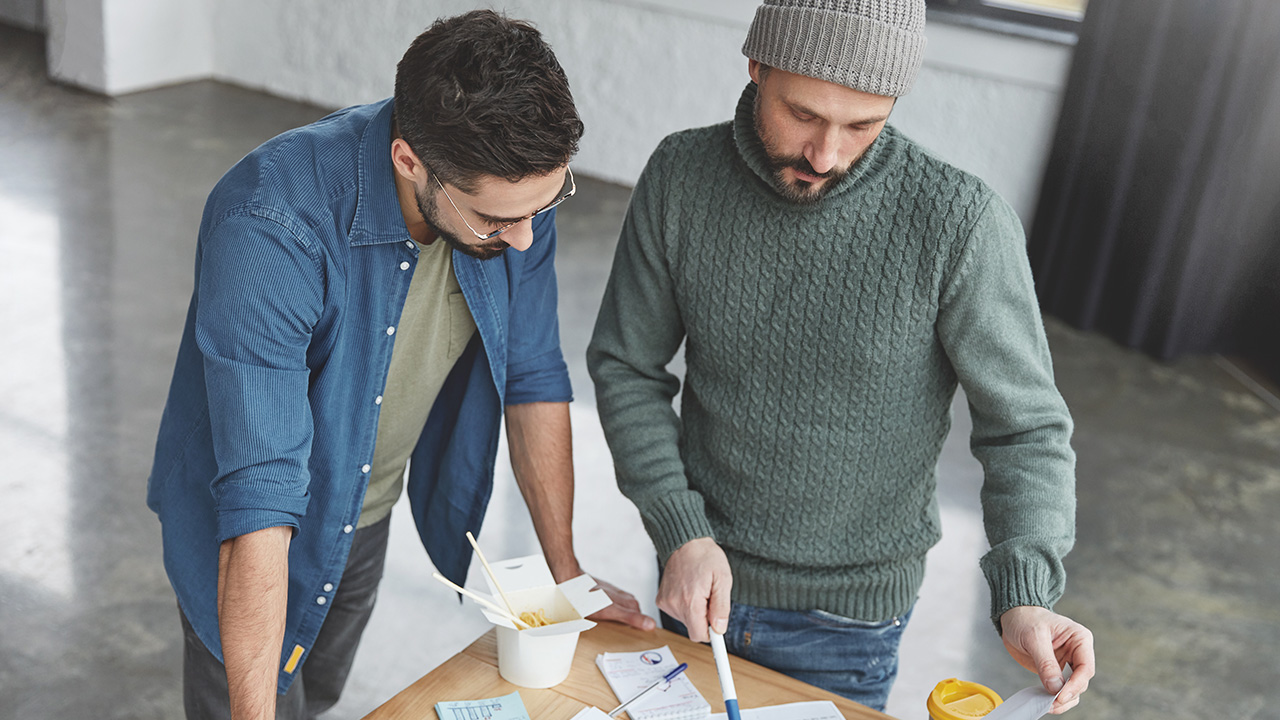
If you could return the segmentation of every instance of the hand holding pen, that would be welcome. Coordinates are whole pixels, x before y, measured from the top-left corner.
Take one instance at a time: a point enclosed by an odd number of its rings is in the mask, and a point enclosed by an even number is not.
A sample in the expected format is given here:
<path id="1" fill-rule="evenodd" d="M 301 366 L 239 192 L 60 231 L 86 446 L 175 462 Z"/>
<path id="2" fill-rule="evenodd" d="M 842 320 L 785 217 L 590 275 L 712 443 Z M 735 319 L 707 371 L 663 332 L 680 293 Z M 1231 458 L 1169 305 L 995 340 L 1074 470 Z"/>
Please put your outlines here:
<path id="1" fill-rule="evenodd" d="M 741 720 L 736 695 L 736 691 L 730 669 L 728 656 L 723 635 L 710 627 L 709 635 L 726 710 L 727 720 Z"/>
<path id="2" fill-rule="evenodd" d="M 687 663 L 682 663 L 663 677 L 608 713 L 608 717 L 615 717 L 629 706 L 647 695 L 657 688 L 665 684 L 669 684 L 673 680 L 688 667 Z"/>

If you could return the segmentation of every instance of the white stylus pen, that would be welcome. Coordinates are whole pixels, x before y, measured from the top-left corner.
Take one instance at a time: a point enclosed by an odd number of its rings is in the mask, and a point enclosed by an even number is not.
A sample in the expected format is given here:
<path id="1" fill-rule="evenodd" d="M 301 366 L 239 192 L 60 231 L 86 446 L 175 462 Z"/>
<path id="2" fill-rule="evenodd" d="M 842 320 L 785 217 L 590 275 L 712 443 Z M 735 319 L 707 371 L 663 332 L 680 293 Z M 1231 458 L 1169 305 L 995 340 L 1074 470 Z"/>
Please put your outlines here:
<path id="1" fill-rule="evenodd" d="M 734 683 L 732 678 L 727 652 L 722 634 L 717 633 L 714 629 L 708 628 L 711 645 L 724 700 L 728 720 L 741 720 L 739 710 Z"/>

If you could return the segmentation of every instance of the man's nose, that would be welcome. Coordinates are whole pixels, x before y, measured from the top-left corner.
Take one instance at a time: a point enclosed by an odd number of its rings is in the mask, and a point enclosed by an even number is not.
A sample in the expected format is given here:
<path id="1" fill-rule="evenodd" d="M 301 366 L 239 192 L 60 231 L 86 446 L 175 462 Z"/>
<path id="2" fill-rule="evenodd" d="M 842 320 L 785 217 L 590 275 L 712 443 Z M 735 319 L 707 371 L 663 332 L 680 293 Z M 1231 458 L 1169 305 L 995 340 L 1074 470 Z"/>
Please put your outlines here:
<path id="1" fill-rule="evenodd" d="M 811 140 L 806 154 L 806 158 L 817 173 L 823 174 L 834 168 L 838 161 L 838 155 L 839 139 L 836 133 L 831 131 L 820 134 Z"/>
<path id="2" fill-rule="evenodd" d="M 499 237 L 511 247 L 518 251 L 522 252 L 528 249 L 531 245 L 533 240 L 532 225 L 532 217 L 518 223 L 514 226 L 502 233 Z"/>

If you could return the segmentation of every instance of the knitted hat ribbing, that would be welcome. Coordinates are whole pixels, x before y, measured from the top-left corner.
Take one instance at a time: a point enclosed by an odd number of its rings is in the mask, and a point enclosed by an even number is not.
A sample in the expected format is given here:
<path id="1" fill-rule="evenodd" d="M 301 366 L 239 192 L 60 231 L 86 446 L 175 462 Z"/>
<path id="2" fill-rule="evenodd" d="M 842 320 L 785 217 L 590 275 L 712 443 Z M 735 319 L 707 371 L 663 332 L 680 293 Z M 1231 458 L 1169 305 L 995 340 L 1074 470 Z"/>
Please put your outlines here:
<path id="1" fill-rule="evenodd" d="M 921 63 L 924 48 L 925 0 L 765 0 L 757 10 L 742 50 L 747 57 L 782 70 L 828 81 L 873 94 L 896 97 L 904 95 L 910 90 Z"/>

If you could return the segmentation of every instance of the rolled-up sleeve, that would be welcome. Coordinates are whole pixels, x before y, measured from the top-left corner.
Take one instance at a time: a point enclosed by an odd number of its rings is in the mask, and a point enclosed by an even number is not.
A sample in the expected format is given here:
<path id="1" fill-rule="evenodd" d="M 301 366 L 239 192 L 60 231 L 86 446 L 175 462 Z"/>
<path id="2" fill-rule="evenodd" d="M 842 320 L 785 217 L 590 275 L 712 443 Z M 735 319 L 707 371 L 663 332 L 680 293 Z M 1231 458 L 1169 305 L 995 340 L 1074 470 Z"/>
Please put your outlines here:
<path id="1" fill-rule="evenodd" d="M 554 262 L 556 242 L 555 209 L 536 217 L 533 226 L 534 237 L 530 248 L 522 253 L 518 260 L 521 270 L 518 283 L 513 283 L 510 311 L 507 375 L 505 403 L 509 405 L 537 402 L 568 402 L 572 400 L 572 389 L 560 345 L 557 306 L 557 289 Z"/>
<path id="2" fill-rule="evenodd" d="M 298 527 L 308 505 L 308 464 L 313 436 L 313 421 L 308 394 L 307 347 L 323 308 L 323 273 L 317 250 L 302 233 L 266 212 L 243 207 L 222 218 L 202 240 L 195 335 L 203 357 L 217 473 L 210 486 L 214 499 L 218 542 L 272 526 Z"/>

